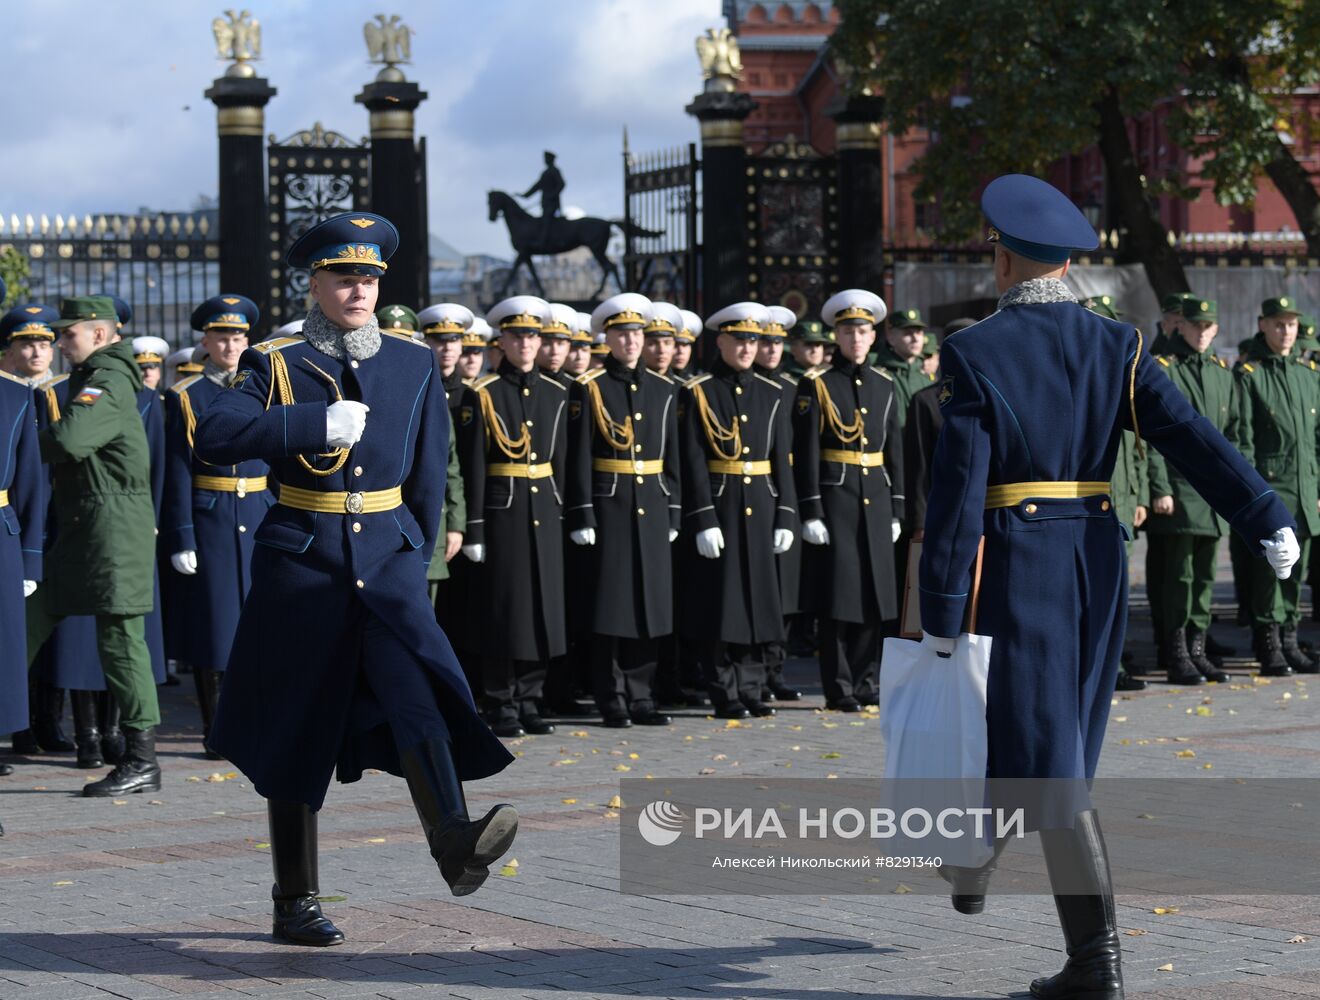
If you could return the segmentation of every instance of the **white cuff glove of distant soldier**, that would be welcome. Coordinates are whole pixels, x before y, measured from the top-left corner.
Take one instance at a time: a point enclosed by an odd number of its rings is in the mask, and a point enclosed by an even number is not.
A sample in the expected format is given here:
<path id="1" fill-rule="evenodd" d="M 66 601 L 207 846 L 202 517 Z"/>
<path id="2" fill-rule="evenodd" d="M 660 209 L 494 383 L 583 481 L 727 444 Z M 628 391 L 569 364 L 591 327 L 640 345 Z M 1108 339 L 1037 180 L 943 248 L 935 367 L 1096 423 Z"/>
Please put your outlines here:
<path id="1" fill-rule="evenodd" d="M 474 543 L 462 545 L 462 552 L 468 559 L 474 563 L 480 563 L 484 562 L 485 554 L 485 548 L 483 543 Z"/>
<path id="2" fill-rule="evenodd" d="M 596 536 L 594 528 L 590 528 L 576 529 L 570 533 L 570 538 L 572 542 L 578 545 L 588 546 L 596 544 Z"/>
<path id="3" fill-rule="evenodd" d="M 170 558 L 171 564 L 176 571 L 185 575 L 196 575 L 198 565 L 196 552 L 192 550 L 186 550 L 173 554 Z"/>
<path id="4" fill-rule="evenodd" d="M 902 524 L 900 520 L 895 517 L 892 521 L 892 542 L 896 544 L 902 532 Z"/>
<path id="5" fill-rule="evenodd" d="M 718 526 L 701 531 L 697 534 L 695 540 L 698 553 L 703 557 L 711 559 L 719 558 L 725 543 L 722 531 Z"/>
<path id="6" fill-rule="evenodd" d="M 805 522 L 802 529 L 802 537 L 808 543 L 815 545 L 827 545 L 830 541 L 829 533 L 823 521 L 819 519 L 812 519 Z"/>
<path id="7" fill-rule="evenodd" d="M 327 406 L 327 448 L 351 447 L 360 440 L 364 432 L 366 417 L 370 407 L 360 402 L 348 400 L 341 400 Z"/>
<path id="8" fill-rule="evenodd" d="M 1261 541 L 1265 556 L 1278 579 L 1287 579 L 1300 557 L 1300 548 L 1294 530 L 1289 526 L 1275 532 L 1270 538 Z"/>
<path id="9" fill-rule="evenodd" d="M 956 646 L 956 639 L 935 636 L 923 630 L 921 644 L 923 648 L 934 652 L 938 655 L 944 657 L 951 656 Z"/>
<path id="10" fill-rule="evenodd" d="M 36 581 L 28 580 L 23 580 L 24 597 L 26 598 L 31 596 L 37 589 L 38 585 Z"/>
<path id="11" fill-rule="evenodd" d="M 794 533 L 787 529 L 774 529 L 773 538 L 773 553 L 777 555 L 785 553 L 792 547 L 794 539 Z"/>

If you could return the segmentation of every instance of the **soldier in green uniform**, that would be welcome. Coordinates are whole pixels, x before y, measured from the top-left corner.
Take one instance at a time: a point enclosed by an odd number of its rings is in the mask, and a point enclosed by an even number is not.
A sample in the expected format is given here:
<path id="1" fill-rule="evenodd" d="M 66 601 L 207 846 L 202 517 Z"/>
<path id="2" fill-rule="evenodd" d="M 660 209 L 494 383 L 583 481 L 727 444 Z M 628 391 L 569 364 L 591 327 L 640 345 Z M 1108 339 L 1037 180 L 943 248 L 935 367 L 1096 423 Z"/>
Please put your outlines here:
<path id="1" fill-rule="evenodd" d="M 125 756 L 104 779 L 83 786 L 84 796 L 117 797 L 127 793 L 161 789 L 161 774 L 155 754 L 155 732 L 160 716 L 143 618 L 153 607 L 156 517 L 151 490 L 148 442 L 135 397 L 143 382 L 130 343 L 118 339 L 114 301 L 104 295 L 65 298 L 53 326 L 60 331 L 59 349 L 72 367 L 67 405 L 61 419 L 43 430 L 39 438 L 42 458 L 53 466 L 57 542 L 46 555 L 45 583 L 25 605 L 29 667 L 60 620 L 71 615 L 95 615 L 98 651 L 108 686 L 120 708 L 127 747 Z"/>
<path id="2" fill-rule="evenodd" d="M 900 429 L 906 422 L 910 402 L 913 394 L 934 383 L 934 376 L 926 371 L 923 365 L 923 350 L 927 341 L 926 323 L 917 309 L 907 309 L 891 314 L 885 333 L 885 342 L 877 347 L 875 364 L 888 372 L 893 378 Z"/>
<path id="3" fill-rule="evenodd" d="M 1154 356 L 1160 356 L 1168 353 L 1170 347 L 1179 337 L 1183 313 L 1182 309 L 1184 299 L 1196 297 L 1190 293 L 1172 293 L 1161 299 L 1161 319 L 1157 325 L 1155 337 L 1150 346 L 1150 353 Z"/>
<path id="4" fill-rule="evenodd" d="M 1226 526 L 1183 476 L 1154 449 L 1147 454 L 1152 512 L 1146 524 L 1151 562 L 1161 567 L 1158 589 L 1150 589 L 1153 617 L 1160 623 L 1161 633 L 1158 637 L 1169 684 L 1196 685 L 1206 680 L 1224 682 L 1230 676 L 1206 656 L 1206 638 L 1211 619 L 1211 603 L 1219 539 Z M 1188 296 L 1183 302 L 1179 336 L 1169 336 L 1165 354 L 1156 359 L 1194 408 L 1234 445 L 1238 438 L 1238 404 L 1233 373 L 1210 348 L 1218 330 L 1217 303 Z"/>
<path id="5" fill-rule="evenodd" d="M 802 319 L 790 329 L 788 337 L 789 357 L 785 362 L 784 371 L 795 379 L 800 380 L 806 371 L 819 366 L 825 362 L 826 345 L 834 343 L 832 331 L 826 329 L 819 320 Z"/>
<path id="6" fill-rule="evenodd" d="M 1239 448 L 1286 504 L 1297 521 L 1301 564 L 1286 581 L 1266 580 L 1251 560 L 1247 568 L 1247 585 L 1255 648 L 1263 676 L 1286 676 L 1294 672 L 1317 673 L 1320 665 L 1300 649 L 1297 640 L 1300 588 L 1305 576 L 1311 536 L 1320 533 L 1320 501 L 1317 497 L 1317 454 L 1320 450 L 1320 379 L 1315 362 L 1296 358 L 1299 306 L 1291 296 L 1264 300 L 1258 322 L 1258 331 L 1237 371 L 1240 406 Z"/>
<path id="7" fill-rule="evenodd" d="M 399 334 L 417 339 L 420 326 L 417 314 L 409 307 L 399 304 L 384 306 L 376 312 L 376 321 L 382 331 Z"/>

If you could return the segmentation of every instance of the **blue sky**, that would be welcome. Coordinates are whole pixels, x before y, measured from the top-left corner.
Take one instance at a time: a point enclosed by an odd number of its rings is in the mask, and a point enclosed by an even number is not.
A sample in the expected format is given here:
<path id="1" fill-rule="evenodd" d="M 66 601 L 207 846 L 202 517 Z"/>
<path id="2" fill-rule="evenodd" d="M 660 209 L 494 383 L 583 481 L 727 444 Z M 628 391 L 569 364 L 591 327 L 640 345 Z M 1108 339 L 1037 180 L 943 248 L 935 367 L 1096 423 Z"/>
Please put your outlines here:
<path id="1" fill-rule="evenodd" d="M 257 69 L 279 92 L 266 109 L 266 131 L 282 138 L 317 121 L 356 140 L 368 132 L 367 111 L 352 100 L 379 68 L 369 65 L 361 26 L 378 11 L 398 13 L 413 30 L 413 62 L 402 69 L 430 95 L 417 114 L 417 132 L 428 137 L 430 230 L 463 252 L 509 254 L 504 226 L 486 221 L 485 192 L 491 188 L 522 192 L 539 174 L 543 149 L 555 150 L 567 184 L 563 202 L 607 218 L 622 214 L 621 135 L 626 124 L 636 153 L 695 141 L 698 128 L 682 109 L 702 87 L 693 41 L 704 29 L 722 24 L 719 0 L 405 0 L 367 7 L 328 0 L 254 0 L 249 8 L 262 24 L 263 57 Z M 201 94 L 225 66 L 216 58 L 210 23 L 224 8 L 219 0 L 42 0 L 36 3 L 4 3 L 7 65 L 25 81 L 6 101 L 3 157 L 0 161 L 0 213 L 25 215 L 183 209 L 216 190 L 215 108 Z"/>

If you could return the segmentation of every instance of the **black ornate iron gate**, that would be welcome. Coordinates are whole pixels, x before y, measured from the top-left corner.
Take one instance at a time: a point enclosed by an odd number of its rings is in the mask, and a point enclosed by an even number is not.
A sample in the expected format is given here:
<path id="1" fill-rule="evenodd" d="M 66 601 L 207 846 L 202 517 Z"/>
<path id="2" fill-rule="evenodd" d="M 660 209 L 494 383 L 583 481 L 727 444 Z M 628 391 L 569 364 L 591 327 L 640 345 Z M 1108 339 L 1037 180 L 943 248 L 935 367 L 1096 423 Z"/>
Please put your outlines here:
<path id="1" fill-rule="evenodd" d="M 269 234 L 272 327 L 284 324 L 307 314 L 308 272 L 287 268 L 284 254 L 294 241 L 316 223 L 339 212 L 369 209 L 369 147 L 366 140 L 356 144 L 338 132 L 325 130 L 318 121 L 310 130 L 302 130 L 279 142 L 272 136 L 268 147 Z"/>
<path id="2" fill-rule="evenodd" d="M 687 309 L 698 310 L 700 306 L 699 273 L 700 164 L 694 144 L 658 153 L 635 156 L 627 149 L 625 136 L 624 165 L 625 209 L 625 247 L 624 262 L 626 287 L 654 299 L 670 302 Z M 646 238 L 644 252 L 638 250 L 631 232 L 633 226 L 662 233 L 658 238 Z"/>

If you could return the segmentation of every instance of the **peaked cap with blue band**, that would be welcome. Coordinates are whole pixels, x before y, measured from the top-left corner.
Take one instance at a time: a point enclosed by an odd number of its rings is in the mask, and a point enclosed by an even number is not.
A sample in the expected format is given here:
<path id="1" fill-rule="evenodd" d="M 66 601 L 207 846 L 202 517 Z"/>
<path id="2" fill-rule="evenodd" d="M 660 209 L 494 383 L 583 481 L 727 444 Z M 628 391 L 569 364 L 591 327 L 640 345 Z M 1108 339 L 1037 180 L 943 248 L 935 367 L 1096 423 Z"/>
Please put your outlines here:
<path id="1" fill-rule="evenodd" d="M 0 319 L 0 347 L 17 338 L 55 340 L 56 335 L 51 324 L 60 318 L 59 310 L 52 306 L 34 303 L 14 307 Z"/>
<path id="2" fill-rule="evenodd" d="M 338 273 L 380 277 L 387 268 L 387 262 L 399 246 L 399 234 L 392 222 L 382 216 L 367 211 L 341 214 L 327 219 L 308 230 L 290 247 L 286 259 L 289 266 L 313 270 L 327 269 Z"/>
<path id="3" fill-rule="evenodd" d="M 105 291 L 100 294 L 110 299 L 114 304 L 117 322 L 121 328 L 132 321 L 134 314 L 132 307 L 127 301 L 112 293 Z"/>
<path id="4" fill-rule="evenodd" d="M 227 293 L 222 293 L 207 300 L 195 308 L 191 318 L 191 327 L 195 330 L 205 332 L 212 329 L 248 333 L 256 326 L 260 316 L 259 309 L 252 300 L 242 295 Z"/>
<path id="5" fill-rule="evenodd" d="M 1075 250 L 1096 250 L 1099 241 L 1095 230 L 1071 200 L 1048 182 L 1029 175 L 1009 174 L 997 178 L 988 185 L 982 195 L 980 208 L 995 232 L 992 237 L 1013 253 L 1040 263 L 1063 264 Z"/>

